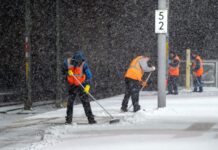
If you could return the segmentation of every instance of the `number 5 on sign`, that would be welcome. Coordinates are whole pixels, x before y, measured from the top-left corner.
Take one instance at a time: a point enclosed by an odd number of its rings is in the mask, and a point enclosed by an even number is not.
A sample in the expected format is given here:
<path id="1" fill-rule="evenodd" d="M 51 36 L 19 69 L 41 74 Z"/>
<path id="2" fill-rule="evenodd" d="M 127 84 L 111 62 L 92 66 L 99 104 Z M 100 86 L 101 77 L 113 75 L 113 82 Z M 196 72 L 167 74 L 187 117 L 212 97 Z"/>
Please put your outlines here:
<path id="1" fill-rule="evenodd" d="M 155 33 L 167 33 L 167 26 L 168 20 L 167 22 L 168 18 L 167 20 L 168 16 L 168 11 L 166 10 L 155 10 Z"/>

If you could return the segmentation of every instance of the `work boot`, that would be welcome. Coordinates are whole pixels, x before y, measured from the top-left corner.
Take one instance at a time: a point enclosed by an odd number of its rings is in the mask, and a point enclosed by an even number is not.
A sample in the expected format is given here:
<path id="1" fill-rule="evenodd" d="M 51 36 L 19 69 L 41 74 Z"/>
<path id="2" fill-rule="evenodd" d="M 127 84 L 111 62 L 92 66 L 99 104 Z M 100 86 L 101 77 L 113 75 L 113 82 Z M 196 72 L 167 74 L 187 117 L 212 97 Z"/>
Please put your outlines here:
<path id="1" fill-rule="evenodd" d="M 178 95 L 178 92 L 175 92 L 172 94 L 177 95 Z"/>
<path id="2" fill-rule="evenodd" d="M 168 92 L 167 95 L 174 94 L 172 92 Z"/>
<path id="3" fill-rule="evenodd" d="M 203 92 L 203 87 L 199 87 L 199 91 L 197 92 Z"/>
<path id="4" fill-rule="evenodd" d="M 193 92 L 197 92 L 197 88 L 194 88 Z"/>
<path id="5" fill-rule="evenodd" d="M 127 112 L 128 111 L 127 108 L 121 107 L 121 112 Z"/>
<path id="6" fill-rule="evenodd" d="M 65 124 L 72 124 L 72 117 L 65 116 L 67 117 L 65 117 L 66 119 Z"/>
<path id="7" fill-rule="evenodd" d="M 96 124 L 97 123 L 94 118 L 88 118 L 88 123 L 91 124 Z"/>
<path id="8" fill-rule="evenodd" d="M 140 110 L 140 108 L 141 110 L 140 105 L 136 105 L 138 106 L 134 106 L 134 110 L 132 111 L 136 112 Z"/>

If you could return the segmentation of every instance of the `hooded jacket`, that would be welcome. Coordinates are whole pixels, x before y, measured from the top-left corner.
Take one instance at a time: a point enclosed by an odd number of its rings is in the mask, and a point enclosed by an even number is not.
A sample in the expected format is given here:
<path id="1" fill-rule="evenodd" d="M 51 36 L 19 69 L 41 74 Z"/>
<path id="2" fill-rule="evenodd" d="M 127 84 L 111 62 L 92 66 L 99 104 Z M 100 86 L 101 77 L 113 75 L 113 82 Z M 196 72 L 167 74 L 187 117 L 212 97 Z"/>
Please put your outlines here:
<path id="1" fill-rule="evenodd" d="M 69 69 L 72 70 L 75 75 L 83 85 L 90 84 L 91 82 L 92 74 L 89 68 L 85 58 L 82 52 L 81 51 L 77 51 L 72 57 L 72 58 L 65 59 L 64 62 L 63 72 L 66 77 L 68 82 L 70 85 L 74 85 L 78 86 L 79 84 L 75 80 L 73 76 L 68 76 L 68 71 Z"/>
<path id="2" fill-rule="evenodd" d="M 179 76 L 180 71 L 179 68 L 180 64 L 179 66 L 180 62 L 180 60 L 178 56 L 176 54 L 172 59 L 170 63 L 169 64 L 168 72 L 170 76 Z"/>
<path id="3" fill-rule="evenodd" d="M 203 66 L 203 62 L 200 56 L 198 54 L 194 59 L 193 63 L 192 64 L 192 69 L 195 76 L 198 77 L 202 76 L 202 75 L 204 71 Z"/>

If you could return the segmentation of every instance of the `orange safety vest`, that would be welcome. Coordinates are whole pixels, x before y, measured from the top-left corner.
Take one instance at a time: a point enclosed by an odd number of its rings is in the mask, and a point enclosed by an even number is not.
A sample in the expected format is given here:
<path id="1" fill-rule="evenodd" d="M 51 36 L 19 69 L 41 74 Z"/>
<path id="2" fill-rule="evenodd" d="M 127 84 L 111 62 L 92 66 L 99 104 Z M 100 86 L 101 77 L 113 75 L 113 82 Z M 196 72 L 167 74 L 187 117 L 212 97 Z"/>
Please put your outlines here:
<path id="1" fill-rule="evenodd" d="M 80 82 L 81 83 L 83 83 L 84 82 L 86 78 L 85 74 L 83 74 L 83 67 L 84 63 L 81 63 L 83 64 L 79 67 L 70 66 L 68 69 L 68 70 L 72 70 L 72 71 L 74 74 L 74 76 L 69 76 L 68 74 L 67 79 L 69 84 L 72 85 L 76 85 L 76 86 L 80 85 L 78 81 L 74 78 L 76 77 Z"/>
<path id="2" fill-rule="evenodd" d="M 170 76 L 179 76 L 180 71 L 179 68 L 180 66 L 179 65 L 176 67 L 169 66 L 168 72 Z M 176 56 L 172 61 L 176 60 L 180 62 L 180 60 L 178 56 Z"/>
<path id="3" fill-rule="evenodd" d="M 143 56 L 139 56 L 132 60 L 131 64 L 130 62 L 130 65 L 125 75 L 125 77 L 135 80 L 139 80 L 140 81 L 144 73 L 144 72 L 139 63 L 139 60 L 143 58 Z"/>
<path id="4" fill-rule="evenodd" d="M 200 63 L 200 68 L 196 71 L 194 71 L 194 75 L 197 77 L 203 76 L 202 75 L 204 71 L 203 66 L 203 62 L 200 56 L 196 56 L 195 61 L 192 66 L 194 69 L 196 66 L 196 61 L 199 61 Z"/>

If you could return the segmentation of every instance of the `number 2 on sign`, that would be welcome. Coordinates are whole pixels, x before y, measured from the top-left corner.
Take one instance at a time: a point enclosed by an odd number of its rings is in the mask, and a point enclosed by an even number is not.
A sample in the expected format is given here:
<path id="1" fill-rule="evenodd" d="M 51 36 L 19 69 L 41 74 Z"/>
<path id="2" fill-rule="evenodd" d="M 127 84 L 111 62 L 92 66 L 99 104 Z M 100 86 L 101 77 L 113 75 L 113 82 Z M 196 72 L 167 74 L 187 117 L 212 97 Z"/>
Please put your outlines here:
<path id="1" fill-rule="evenodd" d="M 159 22 L 159 24 L 161 24 L 160 28 L 158 29 L 161 30 L 165 30 L 163 29 L 164 23 L 163 22 Z"/>

